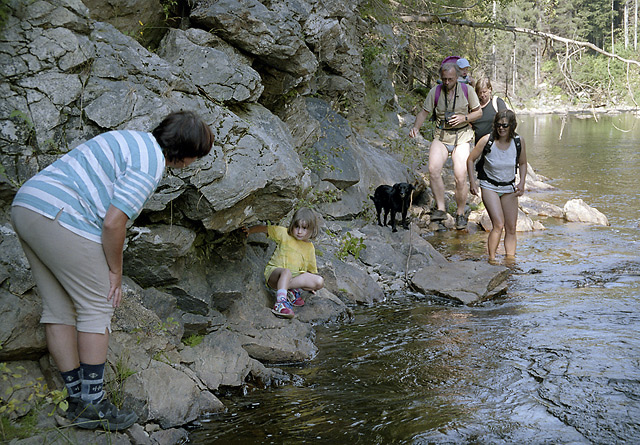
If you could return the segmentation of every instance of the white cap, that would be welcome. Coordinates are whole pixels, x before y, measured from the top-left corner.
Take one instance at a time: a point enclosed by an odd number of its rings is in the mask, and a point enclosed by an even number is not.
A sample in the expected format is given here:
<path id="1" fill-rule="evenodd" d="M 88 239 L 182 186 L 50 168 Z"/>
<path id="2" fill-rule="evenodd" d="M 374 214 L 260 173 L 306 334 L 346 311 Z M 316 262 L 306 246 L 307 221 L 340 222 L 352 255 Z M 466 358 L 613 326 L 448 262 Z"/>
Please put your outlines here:
<path id="1" fill-rule="evenodd" d="M 467 67 L 470 67 L 469 61 L 465 58 L 459 58 L 456 63 L 460 69 L 463 69 Z"/>

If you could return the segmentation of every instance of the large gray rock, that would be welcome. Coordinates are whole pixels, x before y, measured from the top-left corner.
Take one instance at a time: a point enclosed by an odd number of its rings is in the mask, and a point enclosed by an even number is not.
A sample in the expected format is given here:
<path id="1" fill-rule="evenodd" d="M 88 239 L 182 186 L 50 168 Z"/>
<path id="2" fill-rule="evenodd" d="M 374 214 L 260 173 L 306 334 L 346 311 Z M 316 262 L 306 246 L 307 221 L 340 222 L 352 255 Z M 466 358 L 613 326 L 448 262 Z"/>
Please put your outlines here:
<path id="1" fill-rule="evenodd" d="M 325 280 L 325 287 L 334 294 L 350 302 L 371 305 L 377 302 L 384 301 L 385 297 L 383 290 L 380 287 L 367 273 L 367 272 L 357 265 L 342 261 L 332 256 L 330 263 L 323 267 L 319 267 L 319 272 Z"/>
<path id="2" fill-rule="evenodd" d="M 525 191 L 536 191 L 534 192 L 542 191 L 546 191 L 555 190 L 556 188 L 548 183 L 546 178 L 536 173 L 529 163 L 527 165 L 527 174 L 525 186 Z"/>
<path id="3" fill-rule="evenodd" d="M 375 33 L 382 38 L 381 46 L 365 47 L 363 51 L 363 70 L 369 81 L 367 87 L 373 89 L 373 95 L 377 105 L 374 109 L 381 111 L 387 123 L 394 123 L 397 129 L 399 122 L 398 115 L 400 111 L 394 83 L 394 73 L 400 69 L 408 49 L 408 40 L 391 24 L 375 24 Z M 368 22 L 366 26 L 372 26 Z"/>
<path id="4" fill-rule="evenodd" d="M 226 174 L 221 178 L 209 179 L 203 170 L 189 179 L 197 187 L 201 196 L 190 196 L 184 209 L 185 214 L 188 218 L 201 220 L 206 228 L 223 232 L 228 232 L 240 226 L 267 219 L 277 221 L 287 214 L 303 190 L 311 184 L 293 147 L 290 133 L 282 121 L 259 104 L 249 104 L 238 111 L 238 116 L 250 123 L 247 131 L 240 135 L 233 145 L 225 145 Z M 202 205 L 205 199 L 208 205 Z"/>
<path id="5" fill-rule="evenodd" d="M 147 228 L 129 242 L 124 255 L 124 268 L 128 276 L 132 277 L 139 284 L 144 287 L 167 285 L 178 280 L 184 265 L 179 261 L 191 248 L 196 237 L 196 232 L 181 226 L 173 225 L 163 225 L 161 226 L 152 226 Z"/>
<path id="6" fill-rule="evenodd" d="M 37 361 L 21 360 L 17 360 L 6 364 L 6 368 L 2 369 L 2 378 L 0 378 L 0 392 L 2 395 L 3 406 L 6 407 L 6 403 L 11 401 L 15 409 L 10 408 L 2 413 L 4 417 L 14 421 L 28 413 L 32 405 L 28 402 L 32 397 L 34 392 L 33 388 L 37 385 L 40 385 L 42 392 L 46 391 L 43 373 Z"/>
<path id="7" fill-rule="evenodd" d="M 308 182 L 290 142 L 291 138 L 285 126 L 267 110 L 257 105 L 239 110 L 240 116 L 236 116 L 199 93 L 216 82 L 214 73 L 210 81 L 203 78 L 205 71 L 186 73 L 171 63 L 148 51 L 131 38 L 123 35 L 110 25 L 98 22 L 91 24 L 85 15 L 77 18 L 78 26 L 70 19 L 60 19 L 60 23 L 71 24 L 69 28 L 56 27 L 58 20 L 45 24 L 31 18 L 19 22 L 11 15 L 7 24 L 7 34 L 13 38 L 0 42 L 0 54 L 15 54 L 7 63 L 8 85 L 1 83 L 8 99 L 0 107 L 0 156 L 6 175 L 0 175 L 0 193 L 8 202 L 19 184 L 80 142 L 106 129 L 127 128 L 150 130 L 169 112 L 178 109 L 196 109 L 210 125 L 216 134 L 216 144 L 209 155 L 178 174 L 166 176 L 146 209 L 153 212 L 174 211 L 169 204 L 179 199 L 185 217 L 203 221 L 206 228 L 227 232 L 254 218 L 277 220 L 286 214 Z M 193 40 L 183 39 L 193 53 L 214 50 L 191 42 L 209 42 L 200 31 L 189 33 Z M 246 87 L 254 90 L 246 97 L 255 99 L 259 94 L 259 84 L 249 82 Z M 281 199 L 266 205 L 263 196 L 279 195 Z M 249 67 L 234 62 L 233 66 L 243 67 L 245 73 L 250 73 Z M 68 15 L 72 9 L 61 0 Z M 241 99 L 239 86 L 233 96 Z M 244 175 L 256 166 L 256 174 Z M 55 15 L 51 7 L 43 9 Z"/>
<path id="8" fill-rule="evenodd" d="M 232 330 L 237 331 L 244 349 L 251 357 L 264 363 L 275 363 L 302 362 L 310 360 L 317 354 L 317 348 L 312 340 L 312 328 L 308 323 L 304 323 L 295 318 L 291 320 L 276 318 L 269 309 L 265 309 L 261 320 L 252 319 L 250 323 L 248 320 L 235 320 L 229 325 Z M 305 310 L 304 307 L 296 311 Z"/>
<path id="9" fill-rule="evenodd" d="M 361 25 L 361 20 L 356 11 L 359 1 L 335 2 L 334 0 L 315 4 L 314 9 L 304 24 L 304 30 L 306 41 L 316 54 L 321 66 L 326 67 L 316 73 L 316 82 L 318 90 L 332 99 L 333 105 L 337 108 L 342 108 L 348 115 L 362 118 L 364 111 L 365 84 L 361 75 L 362 68 L 361 55 L 360 34 L 366 27 Z"/>
<path id="10" fill-rule="evenodd" d="M 392 232 L 390 227 L 382 227 L 372 224 L 359 229 L 366 235 L 364 242 L 367 247 L 361 252 L 360 259 L 364 264 L 376 268 L 379 273 L 388 274 L 406 273 L 410 275 L 417 270 L 429 265 L 448 264 L 448 260 L 421 237 L 419 232 L 413 225 L 411 230 L 401 229 L 397 232 Z"/>
<path id="11" fill-rule="evenodd" d="M 572 222 L 578 222 L 608 226 L 609 224 L 607 217 L 598 210 L 588 205 L 581 199 L 573 199 L 566 202 L 563 209 L 566 220 Z"/>
<path id="12" fill-rule="evenodd" d="M 301 26 L 286 8 L 278 8 L 278 2 L 274 2 L 271 8 L 255 0 L 196 0 L 191 9 L 190 20 L 195 24 L 206 29 L 213 29 L 218 35 L 238 48 L 257 57 L 266 64 L 297 77 L 309 78 L 316 71 L 318 64 L 316 58 L 305 44 Z"/>
<path id="13" fill-rule="evenodd" d="M 314 325 L 330 322 L 338 322 L 345 321 L 352 318 L 352 312 L 338 296 L 331 292 L 330 288 L 326 287 L 315 294 L 303 293 L 303 297 L 305 301 L 304 307 L 296 309 L 296 316 L 297 320 Z M 355 289 L 356 292 L 361 289 Z"/>
<path id="14" fill-rule="evenodd" d="M 215 48 L 216 45 L 222 45 L 219 38 L 203 30 L 191 29 L 184 31 L 176 29 L 171 29 L 161 42 L 157 52 L 159 56 L 181 68 L 186 76 L 211 99 L 223 102 L 257 102 L 264 88 L 261 83 L 260 75 L 249 65 L 250 61 L 238 54 L 234 57 L 230 57 L 225 51 Z"/>
<path id="15" fill-rule="evenodd" d="M 220 411 L 224 409 L 222 404 L 208 389 L 192 370 L 182 364 L 176 348 L 180 346 L 179 339 L 181 330 L 177 324 L 168 320 L 162 320 L 152 311 L 141 306 L 133 289 L 129 289 L 121 307 L 116 310 L 109 347 L 107 374 L 105 378 L 113 391 L 115 387 L 127 406 L 135 410 L 141 423 L 152 422 L 159 423 L 164 428 L 182 425 L 194 420 L 203 413 Z M 111 370 L 125 370 L 134 372 L 127 379 L 119 382 Z M 172 390 L 170 395 L 166 390 L 166 384 L 170 380 Z M 173 394 L 174 390 L 180 394 Z"/>
<path id="16" fill-rule="evenodd" d="M 42 307 L 41 301 L 34 289 L 35 284 L 31 275 L 29 265 L 13 229 L 9 224 L 0 225 L 0 343 L 2 347 L 0 351 L 0 360 L 11 360 L 15 359 L 38 358 L 44 354 L 46 350 L 44 330 L 39 323 Z"/>
<path id="17" fill-rule="evenodd" d="M 462 261 L 455 263 L 430 265 L 416 272 L 411 281 L 413 288 L 426 295 L 435 295 L 451 299 L 458 302 L 469 305 L 483 301 L 504 293 L 507 287 L 506 280 L 510 274 L 508 267 L 492 265 L 484 262 Z"/>
<path id="18" fill-rule="evenodd" d="M 253 368 L 252 360 L 244 349 L 238 335 L 225 330 L 205 336 L 202 343 L 192 348 L 186 347 L 181 353 L 182 362 L 188 364 L 195 372 L 208 389 L 212 391 L 217 390 L 221 385 L 235 387 L 241 386 L 249 373 Z"/>
<path id="19" fill-rule="evenodd" d="M 319 99 L 309 98 L 306 101 L 309 119 L 319 122 L 319 139 L 309 148 L 302 150 L 301 156 L 309 165 L 317 179 L 314 185 L 314 193 L 315 197 L 330 196 L 338 199 L 320 200 L 320 211 L 337 219 L 349 219 L 357 216 L 370 201 L 369 196 L 378 185 L 400 182 L 412 182 L 412 177 L 407 167 L 396 160 L 385 151 L 377 149 L 353 132 L 347 120 L 332 110 L 328 103 Z"/>
<path id="20" fill-rule="evenodd" d="M 559 207 L 552 204 L 537 200 L 531 198 L 527 196 L 521 196 L 519 199 L 519 206 L 527 215 L 548 216 L 556 218 L 563 218 L 564 214 L 563 209 Z"/>
<path id="21" fill-rule="evenodd" d="M 145 422 L 156 422 L 164 428 L 170 428 L 175 426 L 184 425 L 195 420 L 203 413 L 219 412 L 224 410 L 223 404 L 210 392 L 192 378 L 181 367 L 160 361 L 151 360 L 146 368 L 131 376 L 127 382 L 127 389 L 131 397 L 136 400 L 136 412 L 142 413 L 140 421 Z M 170 382 L 170 390 L 167 390 L 167 382 Z"/>
<path id="22" fill-rule="evenodd" d="M 165 23 L 166 14 L 164 9 L 169 7 L 170 2 L 162 2 L 158 0 L 153 1 L 145 0 L 81 0 L 88 7 L 91 18 L 97 21 L 108 22 L 125 35 L 135 36 L 138 41 L 145 46 L 151 45 L 155 47 L 166 31 L 167 27 Z"/>
<path id="23" fill-rule="evenodd" d="M 0 343 L 2 347 L 0 351 L 0 360 L 31 359 L 36 359 L 45 354 L 46 350 L 45 332 L 43 326 L 39 324 L 42 308 L 41 300 L 35 292 L 31 291 L 19 296 L 13 294 L 0 287 Z"/>

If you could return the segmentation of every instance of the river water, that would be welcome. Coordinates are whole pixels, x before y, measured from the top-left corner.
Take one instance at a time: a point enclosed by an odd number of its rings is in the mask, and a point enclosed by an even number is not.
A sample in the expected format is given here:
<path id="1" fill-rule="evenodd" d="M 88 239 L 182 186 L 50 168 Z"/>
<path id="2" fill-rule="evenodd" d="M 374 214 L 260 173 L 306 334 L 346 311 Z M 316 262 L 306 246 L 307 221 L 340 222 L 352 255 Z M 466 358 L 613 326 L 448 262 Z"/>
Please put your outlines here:
<path id="1" fill-rule="evenodd" d="M 529 163 L 558 189 L 529 196 L 562 206 L 569 198 L 581 198 L 607 215 L 611 227 L 591 226 L 548 219 L 542 220 L 547 230 L 518 234 L 517 258 L 507 295 L 475 307 L 456 306 L 437 299 L 408 294 L 390 296 L 383 305 L 356 308 L 352 324 L 317 327 L 318 357 L 306 364 L 285 368 L 300 377 L 296 384 L 222 399 L 230 411 L 207 419 L 191 435 L 193 443 L 211 444 L 284 443 L 383 444 L 473 443 L 574 444 L 640 443 L 640 200 L 640 149 L 640 122 L 630 114 L 592 118 L 569 116 L 563 126 L 561 116 L 521 116 L 518 131 L 526 140 Z M 486 234 L 450 231 L 429 236 L 429 242 L 451 260 L 485 257 Z"/>

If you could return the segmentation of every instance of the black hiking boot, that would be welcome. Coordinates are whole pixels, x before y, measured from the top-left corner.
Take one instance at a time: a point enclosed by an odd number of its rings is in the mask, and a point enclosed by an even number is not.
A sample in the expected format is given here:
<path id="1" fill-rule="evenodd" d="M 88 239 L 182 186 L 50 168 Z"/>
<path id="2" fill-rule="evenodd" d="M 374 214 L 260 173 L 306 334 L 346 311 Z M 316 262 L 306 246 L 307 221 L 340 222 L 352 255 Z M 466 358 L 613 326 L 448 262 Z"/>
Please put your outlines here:
<path id="1" fill-rule="evenodd" d="M 120 410 L 104 397 L 99 403 L 95 404 L 89 402 L 81 401 L 77 406 L 73 419 L 73 425 L 83 429 L 94 429 L 101 427 L 106 431 L 120 431 L 128 428 L 137 421 L 137 416 L 132 410 Z M 71 415 L 71 404 L 69 411 Z"/>

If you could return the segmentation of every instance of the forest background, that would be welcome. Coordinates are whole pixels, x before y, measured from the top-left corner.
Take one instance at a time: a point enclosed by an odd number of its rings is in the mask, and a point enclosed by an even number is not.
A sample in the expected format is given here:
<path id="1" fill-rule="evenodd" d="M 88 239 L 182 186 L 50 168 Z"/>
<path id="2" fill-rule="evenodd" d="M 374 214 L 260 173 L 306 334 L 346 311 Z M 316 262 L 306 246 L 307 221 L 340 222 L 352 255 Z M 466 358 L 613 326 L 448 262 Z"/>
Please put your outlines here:
<path id="1" fill-rule="evenodd" d="M 563 112 L 570 107 L 599 108 L 637 107 L 638 86 L 638 0 L 486 0 L 472 1 L 458 0 L 436 1 L 414 0 L 371 0 L 361 10 L 364 19 L 392 24 L 408 36 L 407 49 L 395 77 L 397 91 L 427 93 L 420 89 L 432 87 L 441 59 L 451 54 L 469 58 L 475 79 L 487 75 L 491 80 L 496 94 L 507 99 L 514 109 L 543 109 Z M 375 35 L 367 35 L 368 42 L 364 46 L 364 62 L 385 53 L 385 48 Z M 408 93 L 406 106 L 415 105 L 416 97 Z"/>

